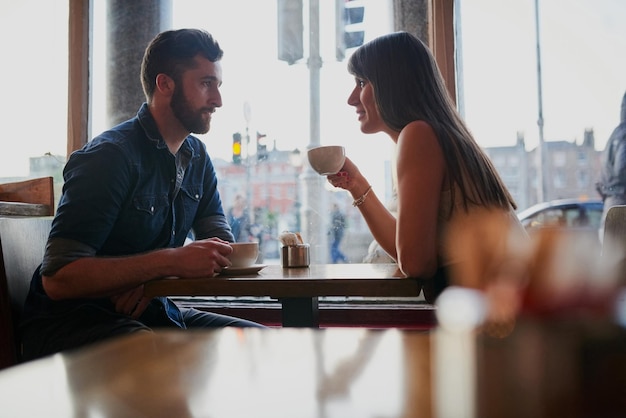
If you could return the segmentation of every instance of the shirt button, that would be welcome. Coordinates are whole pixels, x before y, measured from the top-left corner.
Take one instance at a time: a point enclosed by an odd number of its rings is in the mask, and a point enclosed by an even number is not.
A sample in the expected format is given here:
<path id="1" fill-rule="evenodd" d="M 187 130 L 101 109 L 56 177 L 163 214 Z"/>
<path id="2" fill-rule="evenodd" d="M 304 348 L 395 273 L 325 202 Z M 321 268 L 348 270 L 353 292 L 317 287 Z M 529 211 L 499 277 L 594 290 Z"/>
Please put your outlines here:
<path id="1" fill-rule="evenodd" d="M 197 193 L 195 196 L 196 199 L 199 199 L 199 195 Z"/>
<path id="2" fill-rule="evenodd" d="M 154 208 L 153 205 L 150 209 L 151 213 L 154 213 Z"/>

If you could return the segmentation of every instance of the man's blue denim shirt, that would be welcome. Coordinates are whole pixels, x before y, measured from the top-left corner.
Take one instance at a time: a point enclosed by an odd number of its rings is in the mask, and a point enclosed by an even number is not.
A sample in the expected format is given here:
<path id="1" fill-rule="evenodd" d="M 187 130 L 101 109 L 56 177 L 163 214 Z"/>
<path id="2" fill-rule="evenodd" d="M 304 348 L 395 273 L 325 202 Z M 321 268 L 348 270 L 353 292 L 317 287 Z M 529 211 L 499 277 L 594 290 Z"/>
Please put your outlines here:
<path id="1" fill-rule="evenodd" d="M 218 237 L 232 242 L 233 238 L 225 216 L 218 190 L 215 171 L 204 144 L 194 136 L 188 136 L 176 155 L 171 154 L 160 134 L 145 102 L 135 117 L 103 133 L 71 155 L 64 169 L 63 191 L 52 226 L 41 271 L 50 276 L 66 264 L 84 256 L 119 256 L 136 254 L 156 249 L 182 246 L 192 227 L 197 238 Z M 34 275 L 25 309 L 25 316 L 67 311 L 84 304 L 94 305 L 115 311 L 108 299 L 92 299 L 53 301 L 46 296 L 41 283 L 40 269 Z M 165 298 L 159 298 L 171 319 L 180 325 L 179 314 L 173 303 Z M 89 280 L 87 271 L 85 280 Z"/>

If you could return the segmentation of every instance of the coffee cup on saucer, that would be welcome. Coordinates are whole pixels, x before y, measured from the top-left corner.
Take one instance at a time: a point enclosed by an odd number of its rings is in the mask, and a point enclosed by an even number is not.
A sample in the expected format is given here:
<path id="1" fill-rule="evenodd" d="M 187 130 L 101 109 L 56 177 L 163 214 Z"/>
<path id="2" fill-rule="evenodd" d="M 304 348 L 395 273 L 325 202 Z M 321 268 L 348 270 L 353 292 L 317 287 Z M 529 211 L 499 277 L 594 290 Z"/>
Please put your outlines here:
<path id="1" fill-rule="evenodd" d="M 242 268 L 249 267 L 255 264 L 259 254 L 259 246 L 258 242 L 239 242 L 235 243 L 230 243 L 233 250 L 231 254 L 228 255 L 232 268 Z"/>

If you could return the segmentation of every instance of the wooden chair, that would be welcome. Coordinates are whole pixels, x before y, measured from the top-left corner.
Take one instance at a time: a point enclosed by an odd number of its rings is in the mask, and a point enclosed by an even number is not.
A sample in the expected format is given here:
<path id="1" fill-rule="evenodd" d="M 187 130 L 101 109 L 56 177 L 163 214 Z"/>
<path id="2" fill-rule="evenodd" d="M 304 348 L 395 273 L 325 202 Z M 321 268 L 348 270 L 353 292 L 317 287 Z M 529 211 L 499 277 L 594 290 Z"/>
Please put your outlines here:
<path id="1" fill-rule="evenodd" d="M 602 250 L 604 259 L 608 262 L 617 267 L 618 279 L 621 285 L 626 285 L 626 205 L 618 205 L 608 209 L 605 220 L 604 226 Z"/>
<path id="2" fill-rule="evenodd" d="M 33 273 L 42 260 L 53 217 L 0 217 L 0 369 L 17 364 L 20 359 L 21 350 L 16 327 L 23 311 L 23 305 L 27 295 Z"/>
<path id="3" fill-rule="evenodd" d="M 45 177 L 30 179 L 17 182 L 4 183 L 0 184 L 0 216 L 53 216 L 55 209 L 53 177 Z"/>

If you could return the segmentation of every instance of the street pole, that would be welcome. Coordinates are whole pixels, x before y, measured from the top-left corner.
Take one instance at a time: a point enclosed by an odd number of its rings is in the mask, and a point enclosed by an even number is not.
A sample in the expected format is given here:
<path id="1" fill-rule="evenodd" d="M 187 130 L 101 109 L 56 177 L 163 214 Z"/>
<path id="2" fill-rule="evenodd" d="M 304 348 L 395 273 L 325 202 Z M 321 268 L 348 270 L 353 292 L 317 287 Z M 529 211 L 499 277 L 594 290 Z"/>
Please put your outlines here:
<path id="1" fill-rule="evenodd" d="M 539 17 L 539 0 L 535 0 L 535 14 L 536 36 L 537 71 L 538 105 L 538 118 L 537 122 L 539 130 L 538 161 L 537 178 L 537 194 L 538 202 L 544 202 L 547 198 L 546 193 L 545 172 L 545 154 L 544 133 L 543 129 L 544 125 L 542 98 L 542 78 L 541 63 L 540 40 Z"/>
<path id="2" fill-rule="evenodd" d="M 294 171 L 294 190 L 295 194 L 294 205 L 295 216 L 294 223 L 295 231 L 300 232 L 302 231 L 300 194 L 300 179 L 301 171 L 303 164 L 302 152 L 297 148 L 292 151 L 290 158 L 290 163 Z"/>
<path id="3" fill-rule="evenodd" d="M 249 102 L 245 101 L 244 104 L 244 118 L 246 122 L 246 155 L 245 159 L 246 175 L 246 202 L 249 221 L 251 224 L 254 223 L 254 208 L 252 198 L 251 170 L 250 147 L 250 140 L 249 127 L 251 120 L 251 108 Z"/>
<path id="4" fill-rule="evenodd" d="M 328 243 L 325 224 L 328 210 L 327 203 L 327 193 L 324 189 L 325 178 L 316 173 L 307 163 L 302 175 L 303 189 L 303 236 L 311 246 L 311 263 L 326 263 L 328 259 Z M 310 34 L 308 63 L 310 79 L 310 139 L 307 149 L 313 148 L 320 145 L 320 71 L 322 64 L 319 48 L 320 21 L 319 16 L 319 0 L 309 0 L 309 34 Z"/>

